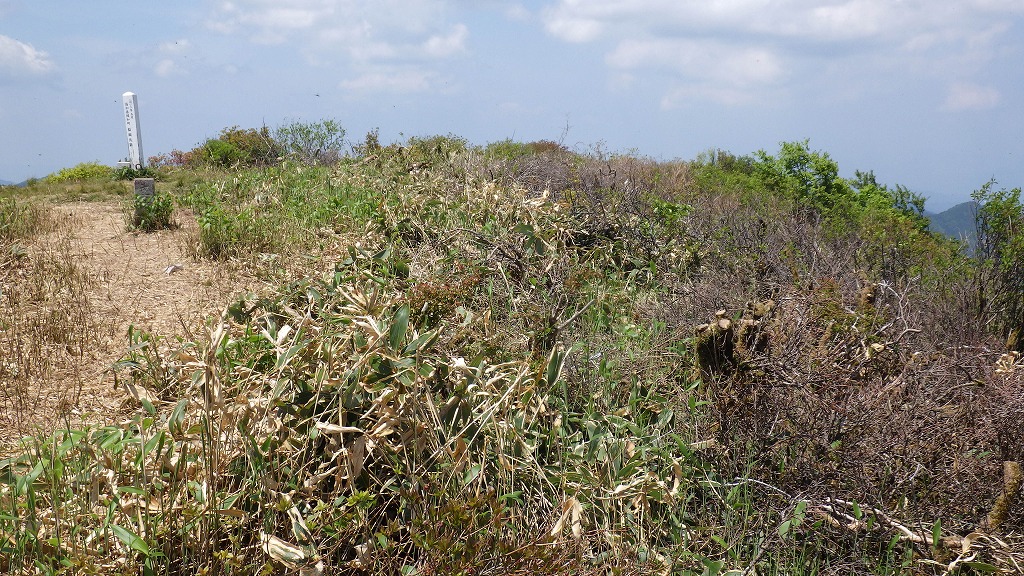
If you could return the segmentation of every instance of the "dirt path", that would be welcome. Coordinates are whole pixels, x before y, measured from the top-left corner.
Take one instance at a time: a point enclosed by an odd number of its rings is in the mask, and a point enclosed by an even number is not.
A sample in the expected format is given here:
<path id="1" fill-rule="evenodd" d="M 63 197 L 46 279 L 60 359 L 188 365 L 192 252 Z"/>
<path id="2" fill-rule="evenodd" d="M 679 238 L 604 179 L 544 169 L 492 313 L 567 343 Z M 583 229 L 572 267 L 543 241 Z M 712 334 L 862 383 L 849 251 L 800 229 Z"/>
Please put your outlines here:
<path id="1" fill-rule="evenodd" d="M 52 379 L 31 382 L 31 393 L 35 399 L 32 409 L 0 419 L 0 453 L 15 440 L 35 427 L 48 428 L 58 424 L 54 417 L 61 412 L 72 421 L 105 422 L 122 420 L 132 407 L 124 390 L 116 389 L 110 368 L 128 349 L 128 327 L 168 338 L 203 339 L 208 322 L 238 295 L 258 288 L 260 282 L 234 265 L 196 259 L 188 253 L 189 238 L 197 231 L 192 214 L 177 213 L 180 228 L 145 234 L 127 233 L 120 205 L 115 202 L 88 202 L 56 205 L 54 209 L 60 216 L 68 216 L 70 227 L 61 234 L 68 242 L 66 250 L 84 279 L 84 311 L 95 331 L 95 340 L 87 343 L 72 367 L 57 371 Z M 36 253 L 51 249 L 56 238 L 40 238 L 31 248 Z"/>

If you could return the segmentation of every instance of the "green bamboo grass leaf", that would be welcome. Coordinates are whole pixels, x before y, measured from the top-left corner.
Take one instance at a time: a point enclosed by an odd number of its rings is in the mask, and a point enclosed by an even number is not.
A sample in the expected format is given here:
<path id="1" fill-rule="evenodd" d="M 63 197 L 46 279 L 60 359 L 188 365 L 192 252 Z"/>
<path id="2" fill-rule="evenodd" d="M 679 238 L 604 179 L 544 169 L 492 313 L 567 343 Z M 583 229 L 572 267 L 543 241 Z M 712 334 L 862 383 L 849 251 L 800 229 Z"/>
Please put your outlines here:
<path id="1" fill-rule="evenodd" d="M 778 529 L 778 533 L 780 537 L 785 537 L 788 533 L 792 525 L 790 520 L 786 520 L 780 524 Z"/>
<path id="2" fill-rule="evenodd" d="M 312 535 L 303 518 L 300 512 L 296 507 L 293 506 L 286 511 L 290 519 L 292 532 L 300 544 L 307 544 L 312 540 Z"/>
<path id="3" fill-rule="evenodd" d="M 285 541 L 275 536 L 261 532 L 261 539 L 264 551 L 273 559 L 290 565 L 296 565 L 306 560 L 307 556 L 305 552 L 299 547 Z"/>
<path id="4" fill-rule="evenodd" d="M 185 413 L 188 403 L 188 398 L 183 398 L 178 402 L 168 418 L 168 429 L 175 440 L 179 440 L 183 439 L 185 435 L 182 429 L 182 424 L 184 420 Z"/>
<path id="5" fill-rule="evenodd" d="M 551 386 L 558 380 L 561 375 L 565 359 L 565 352 L 559 347 L 555 347 L 549 356 L 546 370 L 545 379 L 547 385 Z"/>
<path id="6" fill-rule="evenodd" d="M 44 469 L 43 461 L 39 460 L 27 475 L 17 477 L 17 491 L 20 495 L 24 495 L 28 493 L 30 487 L 39 477 L 43 473 Z"/>
<path id="7" fill-rule="evenodd" d="M 389 331 L 389 341 L 392 349 L 398 349 L 404 340 L 408 330 L 410 310 L 407 304 L 400 307 L 396 312 Z"/>
<path id="8" fill-rule="evenodd" d="M 275 366 L 275 370 L 280 370 L 285 367 L 298 352 L 306 347 L 306 342 L 301 342 L 290 347 L 279 356 Z"/>
<path id="9" fill-rule="evenodd" d="M 418 336 L 411 342 L 404 347 L 402 351 L 403 355 L 409 355 L 418 352 L 424 352 L 431 348 L 431 347 L 438 338 L 440 332 L 436 330 L 432 330 Z"/>
<path id="10" fill-rule="evenodd" d="M 483 465 L 480 463 L 471 466 L 465 471 L 463 481 L 463 485 L 467 486 L 477 479 L 480 475 L 482 471 Z"/>
<path id="11" fill-rule="evenodd" d="M 160 552 L 152 550 L 142 538 L 127 528 L 115 524 L 110 526 L 111 530 L 115 536 L 132 549 L 148 558 L 161 555 Z"/>

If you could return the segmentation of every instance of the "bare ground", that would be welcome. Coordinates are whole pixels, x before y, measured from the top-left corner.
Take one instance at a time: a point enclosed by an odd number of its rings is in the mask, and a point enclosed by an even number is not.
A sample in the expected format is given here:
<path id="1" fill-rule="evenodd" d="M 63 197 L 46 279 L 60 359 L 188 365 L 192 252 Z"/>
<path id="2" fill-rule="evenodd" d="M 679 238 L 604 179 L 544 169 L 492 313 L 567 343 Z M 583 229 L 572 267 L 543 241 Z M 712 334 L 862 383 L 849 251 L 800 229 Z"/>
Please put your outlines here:
<path id="1" fill-rule="evenodd" d="M 198 259 L 190 254 L 191 239 L 197 233 L 195 220 L 190 213 L 175 214 L 181 227 L 145 234 L 126 231 L 121 206 L 116 202 L 86 202 L 54 206 L 57 217 L 68 221 L 55 232 L 39 237 L 28 249 L 29 257 L 41 259 L 60 242 L 83 279 L 81 300 L 70 304 L 77 309 L 65 311 L 67 317 L 91 327 L 83 345 L 63 357 L 65 361 L 50 360 L 51 369 L 39 371 L 44 377 L 30 381 L 20 392 L 20 398 L 8 398 L 0 408 L 0 454 L 8 453 L 22 435 L 66 424 L 112 422 L 123 420 L 134 406 L 123 389 L 115 388 L 111 367 L 128 349 L 128 327 L 168 338 L 203 339 L 209 319 L 214 318 L 238 295 L 258 289 L 261 283 L 239 265 Z"/>

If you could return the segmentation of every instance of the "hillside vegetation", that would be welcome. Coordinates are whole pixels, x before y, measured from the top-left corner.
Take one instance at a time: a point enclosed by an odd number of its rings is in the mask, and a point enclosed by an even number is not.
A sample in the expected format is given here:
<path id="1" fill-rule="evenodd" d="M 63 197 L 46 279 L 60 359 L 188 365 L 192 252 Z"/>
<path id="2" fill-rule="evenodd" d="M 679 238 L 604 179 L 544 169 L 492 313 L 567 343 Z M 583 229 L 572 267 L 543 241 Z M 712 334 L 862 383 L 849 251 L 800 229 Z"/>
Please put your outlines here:
<path id="1" fill-rule="evenodd" d="M 571 151 L 554 142 L 499 142 L 477 148 L 454 135 L 382 145 L 374 134 L 344 151 L 340 125 L 291 124 L 275 131 L 230 128 L 191 152 L 176 151 L 155 160 L 159 198 L 126 207 L 126 224 L 153 229 L 193 215 L 199 224 L 190 246 L 196 258 L 248 264 L 279 288 L 241 297 L 209 323 L 208 337 L 186 342 L 132 330 L 117 371 L 119 384 L 139 402 L 134 419 L 28 437 L 20 453 L 0 462 L 0 569 L 13 573 L 190 574 L 926 574 L 1019 573 L 1024 563 L 1024 509 L 1020 505 L 1024 399 L 1024 233 L 1019 189 L 979 188 L 979 247 L 969 256 L 961 244 L 929 231 L 922 198 L 861 171 L 848 181 L 828 155 L 797 141 L 747 157 L 713 150 L 692 161 L 658 162 L 630 155 Z M 5 197 L 0 205 L 2 255 L 30 234 L 42 189 L 31 200 Z M 0 384 L 12 383 L 18 366 L 6 359 Z"/>

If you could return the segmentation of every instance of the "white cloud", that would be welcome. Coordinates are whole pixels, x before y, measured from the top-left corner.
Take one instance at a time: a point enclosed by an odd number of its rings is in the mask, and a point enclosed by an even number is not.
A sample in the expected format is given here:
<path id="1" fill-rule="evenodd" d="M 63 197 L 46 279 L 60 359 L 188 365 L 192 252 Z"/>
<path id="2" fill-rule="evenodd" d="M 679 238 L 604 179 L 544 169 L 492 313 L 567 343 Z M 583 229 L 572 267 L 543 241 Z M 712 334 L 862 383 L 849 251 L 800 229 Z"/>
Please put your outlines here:
<path id="1" fill-rule="evenodd" d="M 154 68 L 154 73 L 160 77 L 167 77 L 172 75 L 180 70 L 179 66 L 171 59 L 163 59 L 158 62 Z"/>
<path id="2" fill-rule="evenodd" d="M 653 39 L 649 40 L 624 40 L 607 57 L 608 63 L 618 68 L 633 69 L 649 67 L 673 69 L 682 76 L 711 79 L 739 86 L 773 82 L 783 73 L 780 59 L 771 50 L 753 47 L 735 46 L 717 41 L 678 39 Z"/>
<path id="3" fill-rule="evenodd" d="M 284 8 L 279 0 L 235 0 L 219 3 L 206 22 L 208 27 L 222 33 L 242 35 L 257 43 L 279 43 L 295 39 L 308 50 L 333 53 L 340 49 L 354 58 L 362 60 L 404 58 L 422 56 L 425 48 L 429 57 L 448 57 L 462 50 L 468 31 L 465 24 L 448 22 L 445 0 L 377 0 L 370 2 L 355 0 L 291 0 Z"/>
<path id="4" fill-rule="evenodd" d="M 390 70 L 388 71 L 371 71 L 352 79 L 343 81 L 338 85 L 341 89 L 353 92 L 377 92 L 408 93 L 423 92 L 429 90 L 432 86 L 434 78 L 432 73 L 419 70 Z"/>
<path id="5" fill-rule="evenodd" d="M 567 16 L 555 14 L 545 21 L 545 26 L 549 33 L 565 41 L 581 43 L 596 40 L 605 30 L 605 26 L 601 21 L 592 18 Z"/>
<path id="6" fill-rule="evenodd" d="M 425 52 L 431 56 L 437 58 L 444 58 L 456 53 L 461 52 L 465 49 L 465 43 L 468 36 L 468 28 L 462 24 L 457 24 L 449 34 L 445 35 L 435 35 L 428 38 L 424 45 Z"/>
<path id="7" fill-rule="evenodd" d="M 529 10 L 521 4 L 517 3 L 512 3 L 505 6 L 504 11 L 505 17 L 511 20 L 524 22 L 530 20 L 532 16 Z"/>
<path id="8" fill-rule="evenodd" d="M 590 42 L 607 47 L 606 62 L 616 74 L 641 69 L 659 70 L 672 76 L 676 82 L 668 84 L 664 103 L 702 97 L 734 102 L 737 88 L 772 83 L 784 78 L 823 77 L 822 58 L 851 72 L 872 73 L 885 68 L 900 79 L 912 74 L 946 78 L 968 78 L 982 65 L 1007 52 L 1007 43 L 1017 44 L 1009 17 L 1024 13 L 1023 0 L 685 0 L 553 0 L 539 13 L 546 31 L 555 38 L 572 43 Z"/>
<path id="9" fill-rule="evenodd" d="M 340 58 L 359 75 L 343 82 L 342 87 L 349 90 L 415 92 L 433 88 L 435 72 L 431 68 L 441 61 L 458 56 L 466 51 L 470 32 L 466 25 L 449 18 L 450 0 L 291 0 L 284 4 L 278 0 L 234 0 L 217 4 L 206 23 L 208 27 L 221 33 L 242 36 L 255 43 L 296 45 L 311 66 L 328 66 Z"/>
<path id="10" fill-rule="evenodd" d="M 950 111 L 975 110 L 989 109 L 998 105 L 1001 99 L 1001 93 L 996 88 L 966 83 L 957 83 L 950 86 L 943 108 Z"/>
<path id="11" fill-rule="evenodd" d="M 55 70 L 56 66 L 47 53 L 39 50 L 30 45 L 4 35 L 0 35 L 0 75 L 44 75 Z"/>

